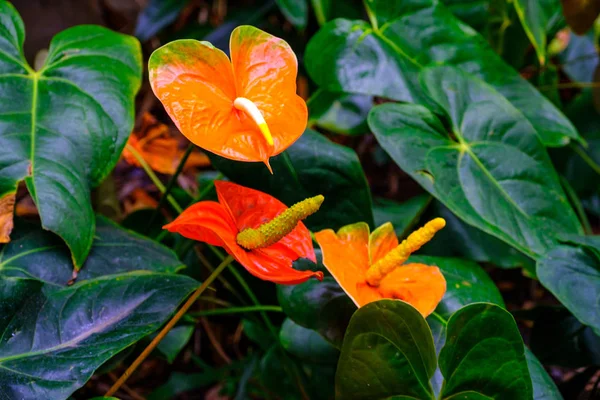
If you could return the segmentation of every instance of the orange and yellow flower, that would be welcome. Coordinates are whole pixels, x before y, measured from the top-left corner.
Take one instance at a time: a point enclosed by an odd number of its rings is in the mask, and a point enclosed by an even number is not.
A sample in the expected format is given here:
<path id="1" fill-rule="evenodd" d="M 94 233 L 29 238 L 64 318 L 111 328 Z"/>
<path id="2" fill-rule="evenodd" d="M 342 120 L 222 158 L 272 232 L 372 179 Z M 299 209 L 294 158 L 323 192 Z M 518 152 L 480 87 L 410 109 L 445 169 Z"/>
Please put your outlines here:
<path id="1" fill-rule="evenodd" d="M 239 26 L 232 32 L 230 40 L 231 62 L 226 54 L 209 43 L 192 40 L 179 40 L 171 42 L 155 51 L 149 59 L 150 82 L 153 90 L 179 129 L 189 140 L 206 150 L 227 158 L 240 161 L 262 161 L 269 167 L 269 158 L 282 152 L 298 139 L 306 128 L 308 115 L 306 104 L 296 93 L 296 80 L 298 68 L 296 56 L 285 41 L 252 26 Z"/>
<path id="2" fill-rule="evenodd" d="M 222 247 L 253 275 L 261 279 L 283 284 L 295 284 L 303 282 L 312 277 L 322 280 L 323 272 L 301 271 L 292 268 L 292 262 L 299 258 L 307 258 L 316 263 L 312 241 L 309 231 L 300 220 L 317 211 L 324 199 L 320 196 L 305 200 L 289 208 L 270 195 L 232 183 L 223 181 L 214 181 L 219 202 L 205 201 L 194 204 L 182 213 L 172 222 L 163 228 L 172 232 L 176 232 L 186 237 L 213 245 Z"/>
<path id="3" fill-rule="evenodd" d="M 432 238 L 436 232 L 445 226 L 445 221 L 439 217 L 413 233 L 399 245 L 391 222 L 384 224 L 371 233 L 367 224 L 362 222 L 343 227 L 337 233 L 330 229 L 321 231 L 314 235 L 322 250 L 324 265 L 351 299 L 360 307 L 371 302 L 385 298 L 398 299 L 408 302 L 425 316 L 434 311 L 446 291 L 446 282 L 438 267 L 415 263 L 403 264 L 408 260 L 409 256 Z"/>

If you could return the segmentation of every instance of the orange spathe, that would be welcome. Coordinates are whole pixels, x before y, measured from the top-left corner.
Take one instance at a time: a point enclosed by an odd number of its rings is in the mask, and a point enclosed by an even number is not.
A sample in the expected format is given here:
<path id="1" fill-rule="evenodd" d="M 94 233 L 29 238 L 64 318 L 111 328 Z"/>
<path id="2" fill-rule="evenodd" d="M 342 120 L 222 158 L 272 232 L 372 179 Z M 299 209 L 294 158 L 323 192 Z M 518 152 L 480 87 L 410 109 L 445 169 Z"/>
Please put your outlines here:
<path id="1" fill-rule="evenodd" d="M 179 40 L 171 42 L 155 51 L 149 61 L 150 82 L 153 90 L 179 129 L 189 140 L 206 150 L 233 160 L 263 162 L 268 166 L 269 158 L 282 152 L 297 140 L 305 130 L 308 116 L 306 102 L 296 94 L 297 60 L 289 45 L 283 40 L 251 26 L 239 26 L 231 33 L 230 44 L 231 62 L 226 54 L 209 43 L 192 40 Z M 239 98 L 251 102 L 264 118 L 267 126 L 261 125 L 260 116 L 233 104 Z"/>
<path id="2" fill-rule="evenodd" d="M 399 299 L 407 302 L 414 306 L 424 317 L 434 311 L 446 291 L 446 282 L 438 267 L 415 263 L 404 264 L 398 266 L 384 277 L 377 287 L 369 285 L 367 281 L 367 270 L 399 245 L 398 240 L 391 224 L 387 223 L 381 226 L 371 233 L 367 224 L 362 222 L 342 227 L 337 233 L 330 229 L 321 231 L 314 235 L 322 250 L 323 263 L 338 283 L 355 303 L 359 307 L 384 298 Z"/>

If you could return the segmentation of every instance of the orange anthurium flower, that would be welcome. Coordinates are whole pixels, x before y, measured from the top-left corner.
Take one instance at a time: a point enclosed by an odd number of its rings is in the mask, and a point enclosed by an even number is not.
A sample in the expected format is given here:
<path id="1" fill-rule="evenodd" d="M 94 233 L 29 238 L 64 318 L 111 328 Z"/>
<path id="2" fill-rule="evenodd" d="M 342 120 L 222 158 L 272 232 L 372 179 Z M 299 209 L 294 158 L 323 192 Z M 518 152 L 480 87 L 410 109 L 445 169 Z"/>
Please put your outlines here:
<path id="1" fill-rule="evenodd" d="M 371 302 L 385 298 L 399 299 L 408 302 L 426 316 L 433 312 L 446 291 L 446 282 L 438 267 L 415 263 L 403 264 L 411 254 L 431 239 L 436 232 L 445 226 L 445 221 L 438 217 L 413 233 L 399 245 L 392 224 L 387 222 L 370 234 L 368 225 L 362 222 L 343 227 L 337 233 L 329 229 L 314 234 L 323 252 L 323 263 L 343 289 L 359 307 Z"/>
<path id="2" fill-rule="evenodd" d="M 186 39 L 171 42 L 156 50 L 151 56 L 149 62 L 149 75 L 152 88 L 179 129 L 189 140 L 206 150 L 227 158 L 240 161 L 262 161 L 268 166 L 269 157 L 279 154 L 297 140 L 305 130 L 308 116 L 306 104 L 296 93 L 297 59 L 290 47 L 285 41 L 252 26 L 239 26 L 232 32 L 230 40 L 231 62 L 226 54 L 209 43 Z"/>
<path id="3" fill-rule="evenodd" d="M 295 284 L 303 282 L 312 277 L 322 280 L 323 272 L 299 271 L 292 268 L 292 262 L 299 258 L 307 258 L 316 263 L 310 232 L 300 220 L 317 211 L 323 200 L 323 196 L 318 196 L 302 201 L 289 208 L 273 197 L 262 192 L 224 181 L 214 181 L 219 202 L 207 201 L 196 203 L 187 209 L 176 219 L 164 228 L 190 238 L 223 248 L 252 274 L 259 278 L 281 284 Z"/>

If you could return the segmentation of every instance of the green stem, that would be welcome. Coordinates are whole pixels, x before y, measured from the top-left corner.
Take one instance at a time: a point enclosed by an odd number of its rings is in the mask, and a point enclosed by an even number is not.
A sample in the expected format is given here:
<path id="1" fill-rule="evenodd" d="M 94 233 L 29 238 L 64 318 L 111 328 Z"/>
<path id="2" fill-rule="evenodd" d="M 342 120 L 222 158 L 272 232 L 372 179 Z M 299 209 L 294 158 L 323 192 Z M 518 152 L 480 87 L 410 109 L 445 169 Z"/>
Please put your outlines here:
<path id="1" fill-rule="evenodd" d="M 155 209 L 151 216 L 147 225 L 146 232 L 148 232 L 154 221 L 170 195 L 170 193 L 173 188 L 174 187 L 178 177 L 183 170 L 184 166 L 195 147 L 194 143 L 190 143 L 182 157 L 179 163 L 175 172 L 168 182 L 164 192 L 161 197 L 158 205 Z"/>
<path id="2" fill-rule="evenodd" d="M 572 148 L 574 152 L 582 158 L 582 159 L 592 170 L 598 174 L 600 174 L 600 167 L 578 144 L 572 144 L 570 147 Z"/>
<path id="3" fill-rule="evenodd" d="M 242 313 L 251 312 L 283 312 L 281 306 L 261 305 L 259 306 L 235 307 L 220 309 L 210 310 L 206 310 L 197 312 L 189 313 L 190 316 L 197 317 L 208 316 L 221 315 Z"/>
<path id="4" fill-rule="evenodd" d="M 222 179 L 224 176 L 223 174 L 219 172 L 213 181 L 209 182 L 200 192 L 193 200 L 191 204 L 201 201 L 208 193 L 214 186 L 214 181 Z"/>
<path id="5" fill-rule="evenodd" d="M 578 216 L 581 223 L 586 234 L 592 234 L 592 228 L 584 209 L 579 198 L 571 186 L 566 178 L 561 175 L 560 178 L 563 187 L 566 193 Z"/>
<path id="6" fill-rule="evenodd" d="M 160 192 L 164 194 L 167 191 L 164 185 L 157 176 L 149 165 L 134 147 L 128 144 L 125 146 L 138 161 L 146 173 Z M 167 195 L 167 199 L 173 208 L 180 214 L 183 210 L 171 195 Z"/>

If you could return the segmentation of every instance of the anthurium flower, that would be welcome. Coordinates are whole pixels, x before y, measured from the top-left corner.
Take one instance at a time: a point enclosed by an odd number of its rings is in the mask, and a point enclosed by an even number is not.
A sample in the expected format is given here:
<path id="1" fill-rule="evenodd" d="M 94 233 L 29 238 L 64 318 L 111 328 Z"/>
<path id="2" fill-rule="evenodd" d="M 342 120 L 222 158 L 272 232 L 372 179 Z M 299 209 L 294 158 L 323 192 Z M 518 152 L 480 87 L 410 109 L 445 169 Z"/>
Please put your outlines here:
<path id="1" fill-rule="evenodd" d="M 323 252 L 323 263 L 339 284 L 359 308 L 371 302 L 385 298 L 398 299 L 408 302 L 426 316 L 433 312 L 446 291 L 446 282 L 438 267 L 415 263 L 404 264 L 412 253 L 433 238 L 434 234 L 445 226 L 444 219 L 438 218 L 429 222 L 422 228 L 414 232 L 399 245 L 391 222 L 384 224 L 371 233 L 367 224 L 362 222 L 343 227 L 337 233 L 329 229 L 314 234 Z"/>
<path id="2" fill-rule="evenodd" d="M 299 258 L 307 258 L 316 263 L 311 236 L 304 224 L 300 221 L 318 210 L 324 198 L 320 196 L 307 199 L 288 208 L 281 202 L 268 194 L 225 181 L 214 181 L 219 202 L 205 201 L 197 203 L 187 209 L 175 220 L 163 228 L 195 240 L 222 247 L 252 274 L 261 279 L 283 284 L 295 284 L 303 282 L 312 277 L 322 280 L 323 272 L 299 271 L 292 268 L 292 262 Z"/>
<path id="3" fill-rule="evenodd" d="M 240 26 L 233 30 L 230 39 L 231 62 L 226 54 L 208 42 L 184 39 L 171 42 L 156 50 L 151 56 L 149 62 L 149 75 L 152 88 L 179 129 L 189 140 L 206 150 L 227 158 L 240 161 L 262 161 L 268 166 L 269 157 L 279 154 L 297 140 L 306 128 L 308 115 L 306 104 L 296 93 L 297 59 L 290 47 L 285 41 L 252 26 Z"/>

